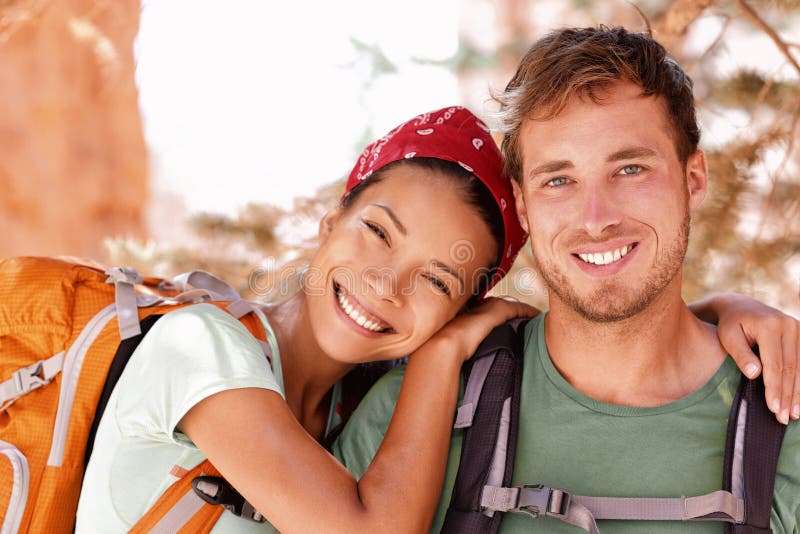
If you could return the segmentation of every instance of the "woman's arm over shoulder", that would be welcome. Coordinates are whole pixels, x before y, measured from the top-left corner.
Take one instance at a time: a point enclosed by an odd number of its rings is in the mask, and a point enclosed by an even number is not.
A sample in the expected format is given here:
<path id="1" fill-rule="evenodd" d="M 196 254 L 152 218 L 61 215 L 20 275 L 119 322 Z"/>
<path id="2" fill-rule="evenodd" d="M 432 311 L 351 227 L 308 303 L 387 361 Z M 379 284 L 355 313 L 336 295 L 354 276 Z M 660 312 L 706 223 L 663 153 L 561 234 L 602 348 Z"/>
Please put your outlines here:
<path id="1" fill-rule="evenodd" d="M 459 316 L 410 357 L 391 422 L 385 436 L 369 466 L 358 480 L 303 429 L 281 397 L 274 392 L 253 388 L 224 391 L 203 400 L 190 410 L 180 423 L 182 429 L 231 484 L 235 487 L 281 532 L 422 532 L 428 529 L 439 500 L 458 390 L 460 366 L 494 326 L 516 316 L 532 314 L 531 309 L 521 304 L 492 299 L 478 310 Z"/>
<path id="2" fill-rule="evenodd" d="M 700 319 L 718 325 L 718 334 L 722 345 L 734 359 L 743 373 L 753 380 L 763 371 L 767 405 L 780 421 L 785 424 L 791 419 L 800 419 L 800 320 L 747 296 L 734 293 L 725 293 L 705 298 L 689 305 L 692 312 Z M 755 345 L 759 346 L 759 357 L 750 349 Z"/>

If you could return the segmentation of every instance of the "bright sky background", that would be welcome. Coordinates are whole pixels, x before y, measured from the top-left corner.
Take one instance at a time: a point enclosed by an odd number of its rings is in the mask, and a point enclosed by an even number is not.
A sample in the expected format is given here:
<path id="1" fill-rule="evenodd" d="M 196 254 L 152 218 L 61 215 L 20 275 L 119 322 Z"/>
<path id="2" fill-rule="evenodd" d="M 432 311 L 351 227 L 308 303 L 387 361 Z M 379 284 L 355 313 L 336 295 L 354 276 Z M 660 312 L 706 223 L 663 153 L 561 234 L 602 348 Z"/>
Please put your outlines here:
<path id="1" fill-rule="evenodd" d="M 275 2 L 232 0 L 224 2 L 163 0 L 145 0 L 135 49 L 140 101 L 149 151 L 154 194 L 173 193 L 180 195 L 188 211 L 210 211 L 232 215 L 248 202 L 268 202 L 289 208 L 293 196 L 312 193 L 321 185 L 346 175 L 363 146 L 368 125 L 377 137 L 417 113 L 460 102 L 457 79 L 443 68 L 412 63 L 412 57 L 439 60 L 454 56 L 459 42 L 455 0 L 410 0 L 392 4 L 363 0 L 338 0 L 334 2 Z M 352 44 L 351 37 L 371 46 L 377 45 L 399 71 L 381 76 L 370 87 L 372 60 Z"/>
<path id="2" fill-rule="evenodd" d="M 439 60 L 451 58 L 458 49 L 459 16 L 471 29 L 476 41 L 491 50 L 495 29 L 493 4 L 488 0 L 407 0 L 401 3 L 371 0 L 272 2 L 257 0 L 230 0 L 222 4 L 205 0 L 144 0 L 136 51 L 140 103 L 150 155 L 151 177 L 155 196 L 178 200 L 188 212 L 207 211 L 233 215 L 248 202 L 267 202 L 288 208 L 295 196 L 312 194 L 318 187 L 346 175 L 366 141 L 420 112 L 463 102 L 456 77 L 443 67 L 414 63 L 413 58 Z M 742 65 L 756 65 L 766 73 L 785 73 L 797 77 L 774 46 L 760 32 L 746 31 L 726 41 L 715 67 L 724 72 Z M 733 136 L 748 135 L 747 116 L 729 112 L 724 120 L 704 121 L 704 145 L 709 146 L 725 142 Z M 563 1 L 541 0 L 532 5 L 531 15 L 544 29 L 567 24 L 575 15 Z M 688 45 L 703 50 L 718 34 L 723 19 L 707 15 L 693 25 Z M 356 48 L 351 39 L 379 48 L 398 71 L 374 77 L 371 56 Z M 800 41 L 800 28 L 781 28 L 786 39 Z"/>

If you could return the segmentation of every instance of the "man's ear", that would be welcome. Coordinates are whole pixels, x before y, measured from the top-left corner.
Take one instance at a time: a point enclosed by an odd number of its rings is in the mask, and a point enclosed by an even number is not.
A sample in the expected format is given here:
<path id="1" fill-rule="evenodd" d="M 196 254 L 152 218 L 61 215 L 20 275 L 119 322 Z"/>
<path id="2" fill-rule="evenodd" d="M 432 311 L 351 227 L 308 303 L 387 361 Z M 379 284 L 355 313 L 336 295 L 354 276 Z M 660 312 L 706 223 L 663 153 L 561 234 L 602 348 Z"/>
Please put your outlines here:
<path id="1" fill-rule="evenodd" d="M 515 210 L 520 224 L 527 234 L 529 231 L 526 208 L 522 189 L 519 183 L 516 179 L 512 179 L 512 184 L 515 203 Z"/>
<path id="2" fill-rule="evenodd" d="M 697 150 L 687 160 L 685 172 L 689 197 L 689 205 L 691 210 L 696 209 L 703 201 L 707 193 L 707 166 L 705 156 L 703 150 Z"/>
<path id="3" fill-rule="evenodd" d="M 337 206 L 326 213 L 320 220 L 318 232 L 318 244 L 321 245 L 328 239 L 335 225 L 342 213 L 342 206 Z"/>

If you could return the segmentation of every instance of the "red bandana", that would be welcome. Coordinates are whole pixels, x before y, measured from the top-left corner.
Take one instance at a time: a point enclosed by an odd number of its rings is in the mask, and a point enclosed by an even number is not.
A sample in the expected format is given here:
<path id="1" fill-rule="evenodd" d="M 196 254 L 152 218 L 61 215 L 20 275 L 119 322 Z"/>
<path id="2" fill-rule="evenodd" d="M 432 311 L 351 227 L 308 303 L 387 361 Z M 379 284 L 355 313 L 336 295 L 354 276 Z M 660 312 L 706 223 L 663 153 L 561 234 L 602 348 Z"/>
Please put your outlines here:
<path id="1" fill-rule="evenodd" d="M 487 289 L 495 285 L 509 270 L 527 237 L 519 222 L 515 211 L 511 181 L 504 173 L 502 157 L 486 125 L 468 110 L 457 106 L 421 114 L 395 128 L 381 138 L 365 148 L 349 175 L 346 186 L 346 193 L 377 170 L 394 161 L 418 157 L 436 158 L 457 163 L 477 177 L 490 190 L 501 212 L 505 231 L 504 251 L 497 271 Z"/>

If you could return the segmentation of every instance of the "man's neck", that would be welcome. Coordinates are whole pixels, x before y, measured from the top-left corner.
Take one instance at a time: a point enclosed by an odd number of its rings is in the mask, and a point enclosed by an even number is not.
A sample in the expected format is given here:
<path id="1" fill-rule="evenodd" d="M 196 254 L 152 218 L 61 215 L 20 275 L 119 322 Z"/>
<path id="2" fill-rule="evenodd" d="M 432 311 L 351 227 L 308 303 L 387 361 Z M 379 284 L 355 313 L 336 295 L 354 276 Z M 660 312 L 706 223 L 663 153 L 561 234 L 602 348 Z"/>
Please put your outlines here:
<path id="1" fill-rule="evenodd" d="M 549 312 L 545 319 L 545 332 L 547 347 L 554 365 L 570 384 L 583 393 L 599 401 L 628 406 L 658 406 L 677 400 L 702 387 L 718 369 L 725 357 L 725 353 L 719 344 L 714 328 L 700 321 L 693 316 L 681 298 L 679 287 L 667 287 L 644 311 L 619 322 L 602 323 L 590 321 L 552 294 Z"/>

